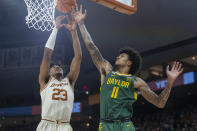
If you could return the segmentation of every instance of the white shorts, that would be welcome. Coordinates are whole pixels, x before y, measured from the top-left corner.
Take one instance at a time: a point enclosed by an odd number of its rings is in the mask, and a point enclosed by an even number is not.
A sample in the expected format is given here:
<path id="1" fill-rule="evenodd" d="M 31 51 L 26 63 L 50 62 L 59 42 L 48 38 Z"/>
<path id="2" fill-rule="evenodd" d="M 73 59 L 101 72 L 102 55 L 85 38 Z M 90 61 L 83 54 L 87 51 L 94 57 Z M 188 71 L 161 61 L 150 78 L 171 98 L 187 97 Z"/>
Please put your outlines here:
<path id="1" fill-rule="evenodd" d="M 73 131 L 72 127 L 71 127 L 70 123 L 60 123 L 58 124 L 54 122 L 50 122 L 43 120 L 42 119 L 38 126 L 36 130 L 37 131 Z"/>

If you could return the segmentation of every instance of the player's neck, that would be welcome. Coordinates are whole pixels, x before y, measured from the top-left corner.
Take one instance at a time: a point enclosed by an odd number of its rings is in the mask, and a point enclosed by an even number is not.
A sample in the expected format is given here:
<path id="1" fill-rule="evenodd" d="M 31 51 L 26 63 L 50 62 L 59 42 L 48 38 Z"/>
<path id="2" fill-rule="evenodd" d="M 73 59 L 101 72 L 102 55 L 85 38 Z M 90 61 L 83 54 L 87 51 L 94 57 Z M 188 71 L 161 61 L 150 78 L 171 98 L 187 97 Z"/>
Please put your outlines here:
<path id="1" fill-rule="evenodd" d="M 120 67 L 115 70 L 115 71 L 120 74 L 129 74 L 129 68 L 127 67 Z"/>
<path id="2" fill-rule="evenodd" d="M 53 77 L 59 81 L 61 81 L 63 78 L 63 76 L 61 75 L 56 75 Z"/>

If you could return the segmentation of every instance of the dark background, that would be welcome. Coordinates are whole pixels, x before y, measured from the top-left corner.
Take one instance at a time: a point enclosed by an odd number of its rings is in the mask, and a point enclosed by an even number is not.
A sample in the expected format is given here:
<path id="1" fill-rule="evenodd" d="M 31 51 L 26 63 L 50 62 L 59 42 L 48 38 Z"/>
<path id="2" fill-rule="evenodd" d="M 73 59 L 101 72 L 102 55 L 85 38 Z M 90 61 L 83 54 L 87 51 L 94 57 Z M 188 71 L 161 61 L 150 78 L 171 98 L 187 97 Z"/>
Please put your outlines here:
<path id="1" fill-rule="evenodd" d="M 182 61 L 184 68 L 184 72 L 197 71 L 197 59 L 196 55 L 197 47 L 197 19 L 196 15 L 197 9 L 197 0 L 184 1 L 186 0 L 138 0 L 138 10 L 136 14 L 128 16 L 114 11 L 90 1 L 81 0 L 77 3 L 82 3 L 83 7 L 87 9 L 88 13 L 85 23 L 95 43 L 98 47 L 104 58 L 114 64 L 114 58 L 118 55 L 118 51 L 121 47 L 128 46 L 135 48 L 142 54 L 143 60 L 143 65 L 142 70 L 138 75 L 148 82 L 155 80 L 160 79 L 165 77 L 165 66 L 175 60 Z M 0 107 L 28 106 L 41 104 L 40 97 L 38 79 L 39 68 L 41 61 L 45 44 L 51 32 L 45 32 L 29 29 L 25 23 L 25 17 L 27 14 L 27 10 L 23 0 L 1 0 L 0 3 L 0 86 Z M 196 100 L 196 83 L 190 88 L 186 86 L 173 89 L 170 99 L 165 109 L 159 110 L 152 105 L 145 102 L 141 97 L 135 106 L 136 116 L 145 111 L 145 115 L 140 117 L 141 120 L 148 114 L 156 112 L 181 112 L 184 110 L 191 112 L 196 109 L 196 102 L 192 102 Z M 87 51 L 81 38 L 80 32 L 78 32 L 82 46 L 83 58 L 81 66 L 81 71 L 75 87 L 75 101 L 87 101 L 88 96 L 99 92 L 100 81 L 100 77 Z M 58 62 L 65 67 L 65 75 L 67 72 L 73 56 L 72 41 L 70 32 L 63 28 L 58 31 L 56 46 L 53 55 L 53 61 Z M 88 115 L 96 114 L 93 126 L 95 130 L 99 117 L 98 118 L 99 105 L 91 106 L 87 106 L 88 110 L 76 115 L 81 117 L 84 116 L 84 121 L 89 121 Z M 86 123 L 79 122 L 73 122 L 78 126 L 80 125 L 86 127 Z M 152 71 L 158 71 L 160 75 L 153 74 Z M 83 89 L 83 85 L 87 86 L 87 90 Z M 62 13 L 56 12 L 56 16 Z M 36 117 L 36 123 L 40 120 Z M 151 121 L 148 118 L 143 121 Z M 85 94 L 86 90 L 89 94 Z M 28 116 L 33 120 L 33 117 Z"/>

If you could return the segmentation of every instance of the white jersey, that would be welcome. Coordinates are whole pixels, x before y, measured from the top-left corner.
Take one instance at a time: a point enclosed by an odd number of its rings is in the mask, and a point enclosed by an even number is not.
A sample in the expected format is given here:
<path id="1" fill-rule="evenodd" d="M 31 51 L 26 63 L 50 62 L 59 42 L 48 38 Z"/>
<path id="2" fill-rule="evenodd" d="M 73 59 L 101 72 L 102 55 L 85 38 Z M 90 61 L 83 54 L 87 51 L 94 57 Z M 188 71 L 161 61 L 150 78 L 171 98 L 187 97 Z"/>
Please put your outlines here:
<path id="1" fill-rule="evenodd" d="M 72 111 L 74 98 L 74 93 L 69 82 L 68 78 L 65 78 L 60 81 L 52 77 L 49 81 L 44 89 L 41 93 L 42 107 L 42 118 L 46 118 L 52 120 L 57 120 L 70 121 L 70 119 Z"/>

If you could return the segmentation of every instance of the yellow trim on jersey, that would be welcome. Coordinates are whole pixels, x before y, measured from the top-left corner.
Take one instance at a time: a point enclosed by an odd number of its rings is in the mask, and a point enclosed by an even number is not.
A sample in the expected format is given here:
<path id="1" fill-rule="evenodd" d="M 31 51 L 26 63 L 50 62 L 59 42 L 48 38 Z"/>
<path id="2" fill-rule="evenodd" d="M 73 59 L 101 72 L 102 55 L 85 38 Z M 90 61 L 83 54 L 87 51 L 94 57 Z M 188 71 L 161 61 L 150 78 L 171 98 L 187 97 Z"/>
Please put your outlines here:
<path id="1" fill-rule="evenodd" d="M 138 96 L 137 92 L 134 92 L 134 97 L 136 101 Z"/>
<path id="2" fill-rule="evenodd" d="M 131 76 L 131 74 L 123 74 L 116 72 L 114 73 L 118 73 L 116 74 L 121 75 Z"/>
<path id="3" fill-rule="evenodd" d="M 102 123 L 100 121 L 99 126 L 99 131 L 101 131 L 102 127 Z"/>
<path id="4" fill-rule="evenodd" d="M 130 124 L 126 124 L 126 127 L 130 127 L 132 125 Z"/>

